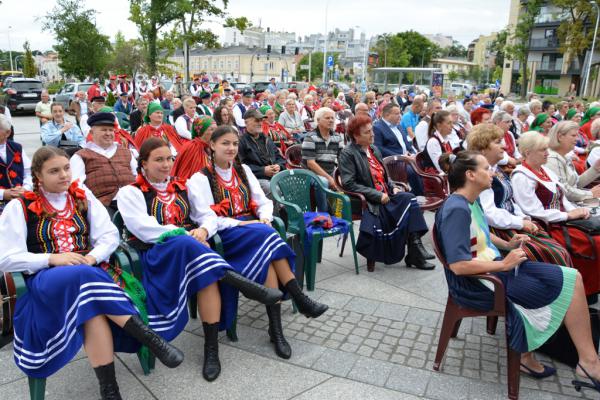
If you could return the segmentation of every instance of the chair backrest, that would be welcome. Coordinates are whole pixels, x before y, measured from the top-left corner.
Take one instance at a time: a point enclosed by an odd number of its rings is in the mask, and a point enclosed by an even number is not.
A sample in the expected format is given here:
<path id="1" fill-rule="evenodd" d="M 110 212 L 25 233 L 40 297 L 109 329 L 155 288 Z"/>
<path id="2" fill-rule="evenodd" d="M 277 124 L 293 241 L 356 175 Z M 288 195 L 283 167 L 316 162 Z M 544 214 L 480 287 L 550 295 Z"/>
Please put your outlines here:
<path id="1" fill-rule="evenodd" d="M 402 157 L 398 156 L 389 156 L 383 159 L 384 167 L 389 177 L 392 181 L 399 182 L 408 183 L 408 163 Z"/>
<path id="2" fill-rule="evenodd" d="M 294 169 L 292 170 L 284 170 L 275 175 L 271 180 L 271 190 L 276 201 L 281 202 L 281 200 L 296 204 L 304 212 L 312 211 L 310 194 L 311 190 L 311 181 L 318 181 L 317 175 L 307 170 L 301 169 Z"/>
<path id="3" fill-rule="evenodd" d="M 285 157 L 288 169 L 303 169 L 304 167 L 302 163 L 301 144 L 296 144 L 287 148 L 285 153 Z"/>
<path id="4" fill-rule="evenodd" d="M 118 120 L 119 124 L 119 125 L 122 129 L 129 130 L 130 126 L 130 123 L 127 114 L 126 114 L 122 112 L 115 112 L 115 114 Z"/>
<path id="5" fill-rule="evenodd" d="M 112 222 L 116 227 L 119 233 L 119 235 L 123 241 L 127 241 L 128 237 L 128 233 L 124 223 L 124 221 L 119 211 L 116 211 L 113 216 L 112 218 Z"/>
<path id="6" fill-rule="evenodd" d="M 418 167 L 422 170 L 425 168 L 425 156 L 424 152 L 420 152 L 416 154 L 415 161 Z"/>

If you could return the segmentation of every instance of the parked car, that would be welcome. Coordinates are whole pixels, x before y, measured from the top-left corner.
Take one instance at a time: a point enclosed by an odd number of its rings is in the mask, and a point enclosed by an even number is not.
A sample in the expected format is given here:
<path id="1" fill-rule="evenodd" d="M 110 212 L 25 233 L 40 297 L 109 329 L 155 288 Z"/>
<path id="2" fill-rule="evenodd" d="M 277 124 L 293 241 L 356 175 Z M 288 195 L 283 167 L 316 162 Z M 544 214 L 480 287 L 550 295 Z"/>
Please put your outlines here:
<path id="1" fill-rule="evenodd" d="M 3 103 L 8 107 L 11 112 L 20 111 L 34 111 L 37 103 L 41 100 L 41 93 L 43 88 L 42 83 L 40 80 L 29 78 L 13 78 L 9 80 L 6 80 L 2 90 L 3 96 Z"/>
<path id="2" fill-rule="evenodd" d="M 309 85 L 305 82 L 297 82 L 293 81 L 287 83 L 288 87 L 288 91 L 294 93 L 298 94 L 301 91 L 308 88 Z"/>
<path id="3" fill-rule="evenodd" d="M 56 94 L 53 101 L 54 102 L 62 104 L 66 110 L 70 105 L 70 103 L 74 100 L 76 92 L 81 91 L 87 92 L 88 90 L 93 84 L 92 82 L 74 82 L 65 84 Z"/>

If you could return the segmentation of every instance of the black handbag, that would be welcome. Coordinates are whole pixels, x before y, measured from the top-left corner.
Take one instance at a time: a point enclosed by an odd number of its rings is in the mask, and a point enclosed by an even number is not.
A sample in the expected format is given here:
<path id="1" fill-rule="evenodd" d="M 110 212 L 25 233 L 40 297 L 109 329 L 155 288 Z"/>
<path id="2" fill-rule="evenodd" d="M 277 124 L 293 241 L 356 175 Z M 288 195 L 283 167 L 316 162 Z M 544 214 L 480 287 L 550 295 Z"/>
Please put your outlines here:
<path id="1" fill-rule="evenodd" d="M 575 368 L 578 362 L 578 356 L 577 351 L 565 325 L 563 323 L 556 332 L 539 348 L 536 351 L 547 355 L 553 359 Z M 600 311 L 595 309 L 589 308 L 593 344 L 597 353 L 598 351 L 600 338 Z"/>
<path id="2" fill-rule="evenodd" d="M 584 232 L 590 235 L 600 235 L 600 216 L 593 216 L 587 219 L 580 219 L 567 221 L 565 225 L 575 227 Z"/>

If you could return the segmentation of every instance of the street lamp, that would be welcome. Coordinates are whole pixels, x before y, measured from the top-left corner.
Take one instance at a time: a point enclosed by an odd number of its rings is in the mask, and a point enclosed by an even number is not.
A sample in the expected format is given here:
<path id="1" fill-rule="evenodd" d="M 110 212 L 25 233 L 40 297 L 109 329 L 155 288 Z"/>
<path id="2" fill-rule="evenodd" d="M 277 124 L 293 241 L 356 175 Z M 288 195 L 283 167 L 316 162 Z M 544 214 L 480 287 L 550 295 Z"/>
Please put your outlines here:
<path id="1" fill-rule="evenodd" d="M 590 1 L 590 3 L 596 10 L 597 17 L 596 18 L 596 22 L 591 51 L 586 73 L 585 84 L 583 89 L 582 96 L 586 95 L 588 85 L 591 67 L 594 52 L 597 33 L 600 20 L 600 9 L 598 5 L 595 1 Z"/>
<path id="2" fill-rule="evenodd" d="M 11 48 L 10 35 L 10 31 L 12 28 L 12 26 L 8 26 L 7 34 L 8 38 L 9 53 L 9 57 L 10 61 L 11 71 L 14 70 L 13 67 L 12 52 Z"/>
<path id="3" fill-rule="evenodd" d="M 329 0 L 327 0 L 326 4 L 325 15 L 325 39 L 324 46 L 323 67 L 323 77 L 322 79 L 324 84 L 328 80 L 326 79 L 327 75 L 327 58 L 328 36 L 327 26 L 328 14 L 328 10 Z"/>

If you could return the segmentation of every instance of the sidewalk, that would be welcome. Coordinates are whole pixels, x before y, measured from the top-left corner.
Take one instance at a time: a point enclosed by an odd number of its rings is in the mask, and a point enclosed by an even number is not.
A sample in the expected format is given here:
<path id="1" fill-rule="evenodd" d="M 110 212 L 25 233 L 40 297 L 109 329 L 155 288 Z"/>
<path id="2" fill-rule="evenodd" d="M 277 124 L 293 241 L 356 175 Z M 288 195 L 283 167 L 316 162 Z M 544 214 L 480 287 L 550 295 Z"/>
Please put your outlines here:
<path id="1" fill-rule="evenodd" d="M 447 294 L 445 279 L 439 261 L 434 271 L 407 269 L 403 263 L 386 267 L 377 263 L 375 273 L 367 273 L 365 260 L 359 256 L 360 276 L 355 274 L 349 245 L 343 258 L 338 257 L 337 239 L 325 241 L 322 263 L 318 265 L 316 290 L 310 294 L 331 306 L 328 312 L 315 321 L 291 312 L 289 301 L 284 306 L 284 331 L 293 349 L 291 360 L 278 359 L 267 336 L 267 318 L 263 305 L 240 298 L 238 329 L 239 342 L 233 343 L 222 334 L 220 350 L 222 374 L 215 382 L 207 383 L 201 376 L 203 345 L 201 322 L 192 320 L 175 342 L 185 353 L 186 359 L 178 369 L 170 370 L 159 364 L 151 375 L 144 376 L 135 355 L 118 354 L 116 362 L 119 382 L 124 399 L 287 399 L 378 399 L 478 399 L 493 400 L 507 398 L 504 328 L 500 321 L 495 337 L 486 334 L 484 318 L 463 321 L 457 338 L 451 341 L 440 373 L 432 370 Z M 46 399 L 99 399 L 96 378 L 82 351 L 65 369 L 48 379 Z M 541 360 L 558 368 L 558 376 L 538 381 L 521 376 L 520 399 L 542 399 L 597 398 L 591 389 L 578 394 L 570 384 L 575 375 L 570 368 L 539 356 Z M 27 379 L 13 363 L 11 345 L 0 350 L 0 399 L 28 399 Z M 428 224 L 432 224 L 433 214 L 426 213 Z M 432 246 L 428 237 L 425 245 Z"/>

